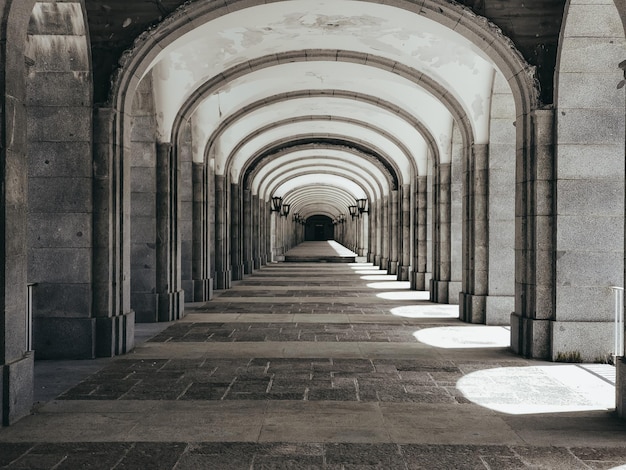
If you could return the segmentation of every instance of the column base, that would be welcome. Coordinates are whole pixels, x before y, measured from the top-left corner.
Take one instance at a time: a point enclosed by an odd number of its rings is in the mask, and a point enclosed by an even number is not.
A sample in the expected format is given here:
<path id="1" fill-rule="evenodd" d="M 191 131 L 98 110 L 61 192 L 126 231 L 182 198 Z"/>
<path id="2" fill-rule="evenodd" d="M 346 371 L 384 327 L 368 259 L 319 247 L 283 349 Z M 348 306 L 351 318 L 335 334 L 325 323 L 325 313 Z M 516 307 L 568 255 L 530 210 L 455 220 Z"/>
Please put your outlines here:
<path id="1" fill-rule="evenodd" d="M 410 266 L 400 266 L 398 267 L 397 280 L 400 281 L 409 281 L 409 276 Z"/>
<path id="2" fill-rule="evenodd" d="M 96 341 L 96 319 L 90 318 L 46 317 L 34 317 L 33 322 L 33 348 L 36 352 L 36 359 L 93 359 L 95 355 Z"/>
<path id="3" fill-rule="evenodd" d="M 616 393 L 616 408 L 617 416 L 622 419 L 626 419 L 626 362 L 624 357 L 615 357 L 616 377 L 615 389 Z"/>
<path id="4" fill-rule="evenodd" d="M 213 279 L 209 278 L 205 279 L 193 280 L 194 302 L 205 302 L 211 300 L 213 297 Z"/>
<path id="5" fill-rule="evenodd" d="M 389 267 L 389 259 L 384 257 L 381 257 L 379 266 L 381 270 L 383 270 L 387 271 Z M 387 274 L 389 274 L 388 271 Z"/>
<path id="6" fill-rule="evenodd" d="M 34 353 L 31 351 L 25 353 L 22 358 L 8 364 L 0 365 L 0 423 L 4 426 L 8 426 L 13 424 L 21 418 L 29 414 L 33 404 L 34 392 Z"/>
<path id="7" fill-rule="evenodd" d="M 511 348 L 513 352 L 522 356 L 535 359 L 541 359 L 545 360 L 550 359 L 551 355 L 550 340 L 552 323 L 548 320 L 541 320 L 525 318 L 520 316 L 515 312 L 511 314 Z"/>
<path id="8" fill-rule="evenodd" d="M 462 281 L 449 281 L 448 288 L 448 303 L 454 305 L 458 305 L 460 302 L 460 292 L 462 289 Z"/>
<path id="9" fill-rule="evenodd" d="M 165 294 L 159 294 L 159 314 L 158 318 L 159 322 L 166 322 L 178 320 L 184 315 L 184 291 L 182 291 L 163 293 Z"/>
<path id="10" fill-rule="evenodd" d="M 426 291 L 427 289 L 425 279 L 425 273 L 421 272 L 416 272 L 414 271 L 410 273 L 410 285 L 412 290 L 421 291 Z"/>
<path id="11" fill-rule="evenodd" d="M 96 354 L 97 357 L 112 357 L 117 355 L 126 354 L 134 348 L 135 328 L 135 311 L 131 311 L 124 314 L 113 317 L 96 318 L 96 331 L 97 335 Z"/>
<path id="12" fill-rule="evenodd" d="M 382 259 L 380 255 L 374 255 L 373 260 L 373 265 L 376 266 L 381 267 L 382 263 Z"/>
<path id="13" fill-rule="evenodd" d="M 449 281 L 439 281 L 431 278 L 430 285 L 431 285 L 430 292 L 430 300 L 433 302 L 438 303 L 449 304 Z"/>
<path id="14" fill-rule="evenodd" d="M 254 263 L 252 259 L 251 259 L 244 262 L 244 275 L 248 275 L 253 273 L 254 269 Z"/>
<path id="15" fill-rule="evenodd" d="M 551 321 L 550 331 L 551 335 L 551 360 L 558 362 L 572 362 L 572 360 L 578 360 L 582 362 L 604 362 L 614 354 L 614 323 L 607 321 L 602 322 L 564 321 Z"/>
<path id="16" fill-rule="evenodd" d="M 236 265 L 232 265 L 232 279 L 233 281 L 242 280 L 244 277 L 245 269 L 244 271 L 244 266 L 243 264 L 240 264 Z"/>
<path id="17" fill-rule="evenodd" d="M 477 295 L 461 292 L 459 293 L 460 315 L 460 319 L 465 322 L 475 324 L 485 324 L 486 302 L 487 296 L 481 295 Z"/>
<path id="18" fill-rule="evenodd" d="M 389 261 L 388 263 L 387 274 L 393 275 L 397 275 L 398 273 L 398 261 Z"/>
<path id="19" fill-rule="evenodd" d="M 268 257 L 265 255 L 266 256 L 261 256 L 260 260 L 260 264 L 259 269 L 260 267 L 260 266 L 264 266 L 267 265 L 268 261 Z"/>
<path id="20" fill-rule="evenodd" d="M 486 325 L 495 325 L 508 326 L 510 323 L 510 318 L 511 312 L 513 312 L 515 308 L 515 301 L 514 296 L 494 296 L 488 295 L 486 301 Z"/>
<path id="21" fill-rule="evenodd" d="M 225 271 L 216 271 L 215 276 L 215 285 L 216 289 L 221 290 L 226 289 L 230 289 L 232 285 L 232 275 L 230 269 Z"/>
<path id="22" fill-rule="evenodd" d="M 257 270 L 261 268 L 262 262 L 260 257 L 258 257 L 253 259 L 253 270 Z"/>
<path id="23" fill-rule="evenodd" d="M 375 257 L 373 253 L 369 252 L 367 255 L 367 262 L 370 263 L 374 263 Z"/>

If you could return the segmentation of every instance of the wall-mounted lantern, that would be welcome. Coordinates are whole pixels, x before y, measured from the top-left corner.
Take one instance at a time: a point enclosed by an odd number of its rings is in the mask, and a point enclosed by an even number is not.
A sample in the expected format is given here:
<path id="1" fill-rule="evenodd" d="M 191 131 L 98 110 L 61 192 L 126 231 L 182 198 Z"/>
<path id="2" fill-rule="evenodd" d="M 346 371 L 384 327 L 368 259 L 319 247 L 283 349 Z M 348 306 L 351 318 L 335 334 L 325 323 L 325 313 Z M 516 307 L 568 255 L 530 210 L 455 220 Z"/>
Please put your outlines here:
<path id="1" fill-rule="evenodd" d="M 367 207 L 368 200 L 366 199 L 358 199 L 357 202 L 359 213 L 361 214 L 365 213 L 369 213 L 369 211 Z"/>
<path id="2" fill-rule="evenodd" d="M 280 215 L 284 217 L 287 217 L 289 214 L 290 208 L 290 204 L 282 204 L 282 206 L 280 210 Z"/>
<path id="3" fill-rule="evenodd" d="M 272 197 L 271 203 L 272 201 L 271 211 L 274 212 L 280 212 L 282 208 L 282 197 L 274 196 L 276 197 Z"/>
<path id="4" fill-rule="evenodd" d="M 348 207 L 350 215 L 351 215 L 352 219 L 359 216 L 359 213 L 358 206 L 354 205 Z"/>

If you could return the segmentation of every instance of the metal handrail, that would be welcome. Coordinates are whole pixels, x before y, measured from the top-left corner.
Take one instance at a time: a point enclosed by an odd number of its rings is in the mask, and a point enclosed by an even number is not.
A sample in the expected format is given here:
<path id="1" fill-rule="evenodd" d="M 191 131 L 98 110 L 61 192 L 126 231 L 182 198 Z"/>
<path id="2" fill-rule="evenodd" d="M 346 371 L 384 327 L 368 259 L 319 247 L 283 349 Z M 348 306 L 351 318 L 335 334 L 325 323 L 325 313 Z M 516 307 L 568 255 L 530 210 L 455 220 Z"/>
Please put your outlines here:
<path id="1" fill-rule="evenodd" d="M 33 328 L 33 291 L 37 283 L 27 283 L 27 303 L 25 340 L 27 352 L 33 350 L 33 336 L 32 332 Z"/>
<path id="2" fill-rule="evenodd" d="M 624 287 L 612 286 L 610 287 L 614 292 L 614 302 L 615 306 L 614 317 L 615 326 L 614 337 L 614 356 L 624 356 Z"/>

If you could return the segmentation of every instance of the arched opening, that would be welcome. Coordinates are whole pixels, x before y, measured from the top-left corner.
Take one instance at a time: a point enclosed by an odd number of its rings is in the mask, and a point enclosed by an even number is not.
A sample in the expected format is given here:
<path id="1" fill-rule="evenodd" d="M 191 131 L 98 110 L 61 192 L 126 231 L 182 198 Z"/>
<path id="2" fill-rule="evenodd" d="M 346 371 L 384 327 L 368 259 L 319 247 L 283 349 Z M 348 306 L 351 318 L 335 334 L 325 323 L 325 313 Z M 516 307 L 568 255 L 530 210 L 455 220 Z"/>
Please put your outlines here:
<path id="1" fill-rule="evenodd" d="M 305 228 L 305 241 L 323 241 L 335 239 L 335 228 L 333 224 L 333 220 L 328 216 L 324 215 L 314 215 L 307 218 Z"/>

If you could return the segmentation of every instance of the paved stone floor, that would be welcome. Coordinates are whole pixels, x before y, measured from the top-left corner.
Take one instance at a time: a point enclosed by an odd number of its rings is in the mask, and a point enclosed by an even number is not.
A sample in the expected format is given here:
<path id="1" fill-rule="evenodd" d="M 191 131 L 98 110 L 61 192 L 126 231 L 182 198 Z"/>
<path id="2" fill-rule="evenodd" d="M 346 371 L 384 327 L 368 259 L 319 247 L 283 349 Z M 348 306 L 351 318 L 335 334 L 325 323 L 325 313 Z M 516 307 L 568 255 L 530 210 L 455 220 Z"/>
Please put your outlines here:
<path id="1" fill-rule="evenodd" d="M 36 408 L 32 415 L 0 431 L 0 467 L 16 469 L 439 469 L 614 469 L 626 464 L 626 426 L 613 416 L 613 367 L 599 364 L 556 364 L 525 360 L 508 352 L 508 327 L 466 325 L 458 321 L 456 307 L 432 304 L 425 293 L 408 291 L 408 286 L 365 263 L 342 264 L 283 263 L 267 266 L 207 304 L 189 304 L 187 317 L 175 324 L 137 325 L 142 341 L 133 353 L 113 360 L 39 362 L 36 366 Z"/>

